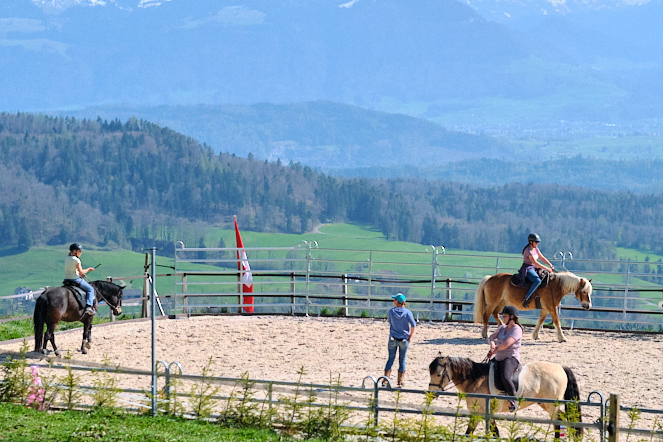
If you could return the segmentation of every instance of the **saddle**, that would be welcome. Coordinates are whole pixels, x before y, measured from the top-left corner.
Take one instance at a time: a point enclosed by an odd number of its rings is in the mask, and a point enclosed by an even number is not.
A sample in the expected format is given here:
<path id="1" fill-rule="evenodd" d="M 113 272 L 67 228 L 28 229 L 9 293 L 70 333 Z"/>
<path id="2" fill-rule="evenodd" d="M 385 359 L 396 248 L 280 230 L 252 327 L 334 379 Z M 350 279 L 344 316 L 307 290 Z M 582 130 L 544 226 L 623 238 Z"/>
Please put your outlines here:
<path id="1" fill-rule="evenodd" d="M 521 271 L 516 272 L 518 273 L 513 274 L 510 281 L 513 286 L 524 288 L 529 288 L 532 284 L 532 282 L 522 277 Z M 550 278 L 550 274 L 546 269 L 537 268 L 536 271 L 542 282 L 538 289 L 542 289 L 546 287 L 549 283 Z"/>
<path id="2" fill-rule="evenodd" d="M 489 379 L 489 383 L 490 393 L 494 395 L 507 395 L 501 377 L 497 372 L 497 364 L 495 359 L 490 360 Z M 513 372 L 512 378 L 516 391 L 516 396 L 522 396 L 522 392 L 524 384 L 524 378 L 527 371 L 527 367 L 521 365 Z"/>
<path id="3" fill-rule="evenodd" d="M 86 293 L 83 289 L 79 287 L 77 283 L 66 279 L 63 283 L 63 287 L 69 289 L 78 303 L 81 310 L 86 308 Z"/>

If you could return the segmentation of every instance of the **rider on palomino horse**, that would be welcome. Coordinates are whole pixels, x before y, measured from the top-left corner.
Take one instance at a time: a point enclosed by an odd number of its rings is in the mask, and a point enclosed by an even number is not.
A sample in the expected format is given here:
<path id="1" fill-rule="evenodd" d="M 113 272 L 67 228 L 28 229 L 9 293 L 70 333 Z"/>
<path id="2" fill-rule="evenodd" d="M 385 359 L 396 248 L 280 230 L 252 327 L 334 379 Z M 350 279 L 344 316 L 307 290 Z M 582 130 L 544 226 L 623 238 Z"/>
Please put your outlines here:
<path id="1" fill-rule="evenodd" d="M 504 324 L 499 327 L 496 332 L 489 337 L 490 349 L 487 357 L 490 359 L 494 354 L 496 363 L 496 367 L 501 378 L 506 394 L 510 396 L 516 396 L 516 390 L 512 378 L 514 373 L 518 368 L 520 364 L 520 350 L 522 339 L 522 327 L 519 322 L 518 317 L 518 311 L 516 307 L 508 305 L 502 309 L 501 313 Z M 509 404 L 509 411 L 515 411 L 517 407 L 517 402 L 512 400 Z"/>
<path id="2" fill-rule="evenodd" d="M 86 292 L 86 305 L 85 312 L 92 317 L 95 313 L 94 306 L 95 294 L 94 289 L 84 278 L 88 272 L 94 271 L 95 269 L 91 267 L 83 269 L 81 264 L 80 257 L 82 253 L 82 249 L 80 245 L 75 243 L 69 247 L 70 253 L 65 259 L 65 271 L 64 282 L 69 282 L 75 284 Z"/>
<path id="3" fill-rule="evenodd" d="M 532 282 L 532 283 L 523 302 L 523 307 L 528 309 L 530 300 L 536 290 L 540 286 L 542 281 L 535 269 L 540 268 L 552 273 L 554 267 L 550 262 L 540 251 L 538 247 L 540 240 L 539 234 L 534 233 L 530 233 L 528 237 L 528 244 L 523 250 L 523 264 L 519 271 L 522 282 L 526 279 Z M 549 268 L 539 262 L 539 258 L 549 265 Z"/>

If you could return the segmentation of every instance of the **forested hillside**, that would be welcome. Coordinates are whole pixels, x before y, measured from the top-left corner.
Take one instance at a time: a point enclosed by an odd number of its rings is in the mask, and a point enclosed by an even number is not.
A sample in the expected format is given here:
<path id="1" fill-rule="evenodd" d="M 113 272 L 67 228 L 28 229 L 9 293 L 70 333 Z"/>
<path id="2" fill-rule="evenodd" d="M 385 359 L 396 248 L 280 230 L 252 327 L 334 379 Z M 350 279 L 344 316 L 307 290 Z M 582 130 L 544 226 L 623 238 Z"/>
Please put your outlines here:
<path id="1" fill-rule="evenodd" d="M 213 152 L 211 148 L 176 132 L 142 120 L 131 119 L 125 123 L 5 113 L 0 114 L 0 245 L 6 254 L 36 244 L 63 244 L 74 241 L 139 249 L 157 240 L 172 244 L 184 232 L 196 232 L 210 225 L 226 225 L 236 213 L 243 229 L 299 233 L 311 229 L 319 222 L 344 221 L 371 224 L 390 238 L 466 249 L 520 252 L 528 232 L 534 229 L 544 237 L 545 251 L 572 250 L 576 256 L 608 257 L 613 255 L 615 245 L 663 251 L 663 241 L 658 231 L 663 221 L 663 196 L 607 192 L 554 185 L 507 185 L 488 189 L 447 182 L 412 179 L 371 180 L 367 179 L 344 179 L 321 174 L 297 163 L 287 165 Z"/>

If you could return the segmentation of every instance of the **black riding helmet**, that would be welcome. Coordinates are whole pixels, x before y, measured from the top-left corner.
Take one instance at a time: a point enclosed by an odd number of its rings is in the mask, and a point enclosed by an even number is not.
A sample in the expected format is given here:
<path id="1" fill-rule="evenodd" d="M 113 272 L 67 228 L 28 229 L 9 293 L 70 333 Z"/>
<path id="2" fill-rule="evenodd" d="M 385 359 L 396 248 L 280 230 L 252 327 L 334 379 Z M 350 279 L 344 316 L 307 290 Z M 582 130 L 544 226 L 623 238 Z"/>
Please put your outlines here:
<path id="1" fill-rule="evenodd" d="M 72 243 L 69 248 L 70 252 L 76 251 L 78 250 L 82 250 L 82 247 L 77 243 Z"/>
<path id="2" fill-rule="evenodd" d="M 530 233 L 528 236 L 528 241 L 531 241 L 540 242 L 541 240 L 539 235 L 535 233 Z"/>
<path id="3" fill-rule="evenodd" d="M 519 315 L 518 309 L 514 306 L 510 305 L 506 305 L 502 310 L 500 314 L 508 314 L 513 317 L 518 317 Z"/>

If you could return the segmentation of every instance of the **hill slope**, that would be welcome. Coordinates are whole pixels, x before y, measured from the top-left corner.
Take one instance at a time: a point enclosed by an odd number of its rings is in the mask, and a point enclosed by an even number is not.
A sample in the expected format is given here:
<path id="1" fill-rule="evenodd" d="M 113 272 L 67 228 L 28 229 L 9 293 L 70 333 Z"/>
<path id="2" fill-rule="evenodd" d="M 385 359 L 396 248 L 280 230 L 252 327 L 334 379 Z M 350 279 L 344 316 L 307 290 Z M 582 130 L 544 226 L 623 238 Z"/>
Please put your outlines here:
<path id="1" fill-rule="evenodd" d="M 507 141 L 491 137 L 448 131 L 436 123 L 399 114 L 389 114 L 337 103 L 319 101 L 281 105 L 266 104 L 248 105 L 218 105 L 140 107 L 136 108 L 116 106 L 93 107 L 80 111 L 63 113 L 81 118 L 128 119 L 133 116 L 150 121 L 156 121 L 208 144 L 217 152 L 230 152 L 242 156 L 252 153 L 258 158 L 262 159 L 300 162 L 309 166 L 327 169 L 342 167 L 381 166 L 404 164 L 424 165 L 441 164 L 468 158 L 498 158 L 512 155 L 513 146 Z"/>

